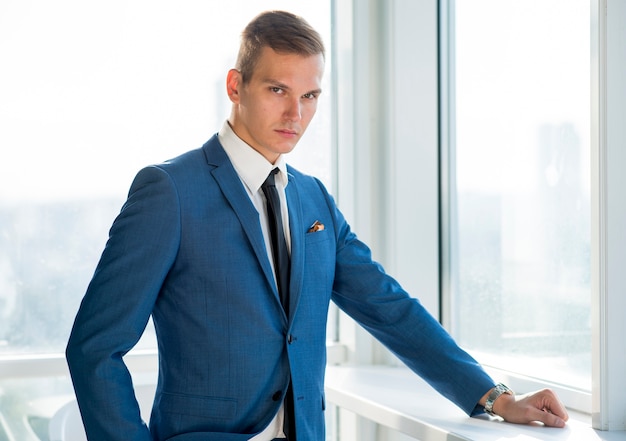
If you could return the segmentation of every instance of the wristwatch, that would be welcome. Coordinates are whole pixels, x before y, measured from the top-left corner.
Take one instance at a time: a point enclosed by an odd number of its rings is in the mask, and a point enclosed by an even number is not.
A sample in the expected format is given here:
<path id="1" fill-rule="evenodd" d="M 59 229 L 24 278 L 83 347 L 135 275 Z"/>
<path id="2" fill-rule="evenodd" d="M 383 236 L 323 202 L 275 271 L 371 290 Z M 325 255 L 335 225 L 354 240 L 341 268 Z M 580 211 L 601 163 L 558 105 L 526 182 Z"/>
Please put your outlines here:
<path id="1" fill-rule="evenodd" d="M 505 385 L 499 382 L 492 390 L 488 396 L 485 404 L 484 408 L 487 413 L 492 416 L 497 416 L 493 411 L 493 405 L 497 398 L 499 398 L 503 394 L 515 395 L 513 391 Z"/>

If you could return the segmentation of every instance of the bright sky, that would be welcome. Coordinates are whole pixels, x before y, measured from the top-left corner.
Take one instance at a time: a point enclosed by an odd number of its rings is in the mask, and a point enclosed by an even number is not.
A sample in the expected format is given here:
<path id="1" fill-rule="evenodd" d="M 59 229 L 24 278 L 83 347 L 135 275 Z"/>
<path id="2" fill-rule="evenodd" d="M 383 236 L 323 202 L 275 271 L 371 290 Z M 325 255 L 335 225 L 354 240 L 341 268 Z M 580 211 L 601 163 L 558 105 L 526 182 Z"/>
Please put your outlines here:
<path id="1" fill-rule="evenodd" d="M 324 35 L 329 35 L 330 19 L 328 2 L 293 0 L 272 1 L 246 0 L 183 0 L 178 2 L 147 0 L 92 2 L 80 0 L 3 0 L 0 4 L 0 114 L 0 203 L 15 200 L 109 196 L 124 197 L 134 175 L 142 166 L 163 160 L 201 145 L 219 128 L 229 112 L 224 86 L 226 72 L 234 63 L 241 31 L 256 14 L 267 9 L 286 9 L 303 16 Z"/>
<path id="2" fill-rule="evenodd" d="M 456 116 L 457 164 L 464 164 L 457 171 L 457 182 L 461 188 L 488 192 L 499 191 L 524 192 L 537 190 L 533 185 L 540 181 L 539 173 L 551 180 L 557 179 L 555 170 L 539 170 L 539 129 L 546 125 L 556 128 L 572 125 L 583 152 L 580 173 L 587 178 L 589 167 L 590 112 L 590 12 L 588 0 L 523 0 L 467 0 L 456 2 L 456 35 L 460 36 L 456 42 Z M 476 26 L 476 22 L 484 23 L 487 17 L 488 26 Z M 495 15 L 499 19 L 488 19 Z"/>

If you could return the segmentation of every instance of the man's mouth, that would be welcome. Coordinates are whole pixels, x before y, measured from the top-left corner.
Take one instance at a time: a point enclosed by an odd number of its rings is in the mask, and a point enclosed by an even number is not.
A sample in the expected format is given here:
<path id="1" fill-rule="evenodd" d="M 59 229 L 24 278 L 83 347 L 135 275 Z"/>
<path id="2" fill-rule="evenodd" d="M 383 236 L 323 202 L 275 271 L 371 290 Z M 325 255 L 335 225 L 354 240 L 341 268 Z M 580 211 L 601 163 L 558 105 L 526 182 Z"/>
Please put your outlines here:
<path id="1" fill-rule="evenodd" d="M 278 129 L 275 131 L 284 136 L 290 137 L 294 137 L 297 136 L 297 131 L 290 129 Z"/>

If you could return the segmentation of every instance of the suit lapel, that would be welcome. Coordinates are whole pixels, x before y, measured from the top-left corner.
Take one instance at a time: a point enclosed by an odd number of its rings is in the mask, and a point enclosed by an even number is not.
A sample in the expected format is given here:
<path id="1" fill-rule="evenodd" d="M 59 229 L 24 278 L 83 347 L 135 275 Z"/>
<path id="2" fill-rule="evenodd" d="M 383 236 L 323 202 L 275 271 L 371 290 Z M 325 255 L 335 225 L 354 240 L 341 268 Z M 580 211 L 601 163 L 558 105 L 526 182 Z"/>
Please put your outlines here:
<path id="1" fill-rule="evenodd" d="M 286 195 L 289 214 L 289 223 L 291 239 L 291 257 L 290 292 L 290 305 L 289 309 L 291 317 L 295 314 L 301 292 L 302 280 L 304 269 L 304 235 L 302 209 L 296 180 L 289 174 L 289 183 L 286 188 Z"/>
<path id="2" fill-rule="evenodd" d="M 216 135 L 203 146 L 209 164 L 216 167 L 210 171 L 214 178 L 239 220 L 259 262 L 270 286 L 275 287 L 274 278 L 264 243 L 258 214 L 233 166 L 218 140 Z M 280 303 L 276 288 L 274 288 L 276 300 Z"/>

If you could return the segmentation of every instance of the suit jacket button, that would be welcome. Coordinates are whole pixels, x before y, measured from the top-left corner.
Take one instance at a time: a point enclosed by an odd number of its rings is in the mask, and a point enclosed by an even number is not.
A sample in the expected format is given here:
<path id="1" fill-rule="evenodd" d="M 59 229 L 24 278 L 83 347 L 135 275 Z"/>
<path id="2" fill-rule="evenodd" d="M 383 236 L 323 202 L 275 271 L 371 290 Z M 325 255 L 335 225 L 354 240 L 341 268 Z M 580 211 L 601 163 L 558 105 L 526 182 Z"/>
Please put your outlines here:
<path id="1" fill-rule="evenodd" d="M 272 396 L 272 400 L 275 401 L 279 401 L 282 395 L 282 391 L 278 390 L 280 391 L 276 391 Z"/>
<path id="2" fill-rule="evenodd" d="M 290 333 L 287 340 L 289 344 L 292 344 L 294 340 L 295 342 L 295 337 L 291 334 Z"/>

